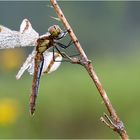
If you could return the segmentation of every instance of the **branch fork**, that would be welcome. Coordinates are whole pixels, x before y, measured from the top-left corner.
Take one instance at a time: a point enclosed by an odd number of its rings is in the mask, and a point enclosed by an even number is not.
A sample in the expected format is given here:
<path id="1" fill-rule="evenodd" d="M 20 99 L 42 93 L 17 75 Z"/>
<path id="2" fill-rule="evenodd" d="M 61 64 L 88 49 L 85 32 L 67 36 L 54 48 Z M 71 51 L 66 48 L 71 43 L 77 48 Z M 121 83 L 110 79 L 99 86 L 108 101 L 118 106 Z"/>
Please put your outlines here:
<path id="1" fill-rule="evenodd" d="M 111 121 L 113 120 L 105 113 L 104 112 L 104 117 L 101 117 L 100 120 L 107 126 L 114 131 L 115 131 L 119 133 L 122 133 L 120 132 L 124 130 L 124 126 L 122 121 L 117 122 L 117 123 L 113 121 L 115 120 Z"/>

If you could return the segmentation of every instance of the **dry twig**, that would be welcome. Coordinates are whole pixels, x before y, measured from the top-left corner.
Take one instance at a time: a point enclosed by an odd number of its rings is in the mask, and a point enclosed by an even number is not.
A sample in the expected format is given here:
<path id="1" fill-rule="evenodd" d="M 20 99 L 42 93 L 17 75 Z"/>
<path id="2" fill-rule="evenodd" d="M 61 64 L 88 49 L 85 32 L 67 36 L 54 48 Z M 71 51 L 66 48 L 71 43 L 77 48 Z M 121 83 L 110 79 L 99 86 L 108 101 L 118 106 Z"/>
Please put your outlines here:
<path id="1" fill-rule="evenodd" d="M 68 22 L 59 6 L 56 1 L 57 0 L 50 0 L 51 3 L 54 8 L 55 11 L 58 16 L 66 29 L 68 32 L 71 38 L 74 43 L 75 46 L 80 54 L 81 58 L 80 60 L 76 59 L 71 59 L 71 62 L 75 64 L 82 64 L 85 68 L 92 79 L 98 90 L 101 96 L 108 111 L 109 111 L 110 117 L 106 114 L 105 113 L 103 118 L 102 116 L 100 120 L 104 123 L 110 128 L 119 134 L 123 140 L 127 140 L 128 139 L 128 135 L 127 135 L 126 131 L 122 122 L 116 113 L 105 91 L 95 72 L 91 63 L 86 55 L 79 42 L 71 27 Z"/>

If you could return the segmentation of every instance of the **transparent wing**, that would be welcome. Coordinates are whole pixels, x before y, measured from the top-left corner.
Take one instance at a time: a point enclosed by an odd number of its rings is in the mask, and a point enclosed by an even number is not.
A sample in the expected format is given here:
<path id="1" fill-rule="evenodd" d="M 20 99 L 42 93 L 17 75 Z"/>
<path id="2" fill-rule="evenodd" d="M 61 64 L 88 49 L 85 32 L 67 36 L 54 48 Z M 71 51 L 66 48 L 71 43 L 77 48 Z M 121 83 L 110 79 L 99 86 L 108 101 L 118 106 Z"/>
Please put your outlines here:
<path id="1" fill-rule="evenodd" d="M 11 33 L 13 31 L 8 28 L 2 25 L 0 25 L 0 33 Z"/>
<path id="2" fill-rule="evenodd" d="M 23 74 L 25 71 L 26 70 L 30 67 L 32 67 L 33 63 L 34 63 L 34 59 L 36 54 L 36 52 L 34 49 L 30 55 L 29 55 L 24 63 L 20 69 L 16 76 L 16 79 L 20 79 L 20 78 Z"/>
<path id="3" fill-rule="evenodd" d="M 13 48 L 22 46 L 20 44 L 20 36 L 18 32 L 14 32 L 2 33 L 0 31 L 0 49 Z"/>
<path id="4" fill-rule="evenodd" d="M 60 66 L 61 62 L 54 62 L 53 59 L 53 52 L 51 52 L 45 51 L 43 55 L 44 57 L 44 62 L 43 67 L 42 74 L 45 73 L 50 73 L 54 71 Z M 20 79 L 23 74 L 25 71 L 25 70 L 29 70 L 28 71 L 32 76 L 34 73 L 34 60 L 36 53 L 36 52 L 34 49 L 33 52 L 29 55 L 24 63 L 20 69 L 16 76 L 16 79 Z M 58 61 L 62 61 L 62 57 L 59 53 L 55 53 L 55 60 Z"/>
<path id="5" fill-rule="evenodd" d="M 36 46 L 36 41 L 39 37 L 39 35 L 32 27 L 30 22 L 28 21 L 30 20 L 24 19 L 21 24 L 20 28 L 20 32 L 16 31 L 13 31 L 1 25 L 0 26 L 0 49 L 12 48 L 19 47 L 35 46 Z"/>
<path id="6" fill-rule="evenodd" d="M 24 19 L 21 24 L 20 27 L 20 40 L 21 46 L 36 46 L 36 41 L 39 37 L 39 34 L 33 29 L 31 24 L 29 20 L 28 19 Z"/>
<path id="7" fill-rule="evenodd" d="M 54 62 L 53 59 L 53 52 L 51 52 L 45 51 L 43 55 L 44 57 L 44 63 L 43 67 L 42 74 L 45 73 L 50 73 L 54 71 L 60 66 L 61 62 Z M 32 76 L 34 73 L 34 60 L 33 60 L 31 65 L 29 66 L 28 71 Z M 56 53 L 55 54 L 55 60 L 57 61 L 61 61 L 62 60 L 62 56 L 60 54 Z"/>
<path id="8" fill-rule="evenodd" d="M 44 69 L 43 73 L 47 73 L 45 74 L 50 73 L 54 71 L 57 70 L 60 65 L 62 60 L 62 56 L 58 53 L 56 52 L 54 53 L 54 57 L 55 61 L 53 59 L 53 52 L 50 52 L 50 57 L 49 55 L 50 59 L 49 57 L 49 63 L 48 60 L 47 61 L 48 57 L 46 54 L 44 64 Z M 58 62 L 55 62 L 56 60 Z"/>

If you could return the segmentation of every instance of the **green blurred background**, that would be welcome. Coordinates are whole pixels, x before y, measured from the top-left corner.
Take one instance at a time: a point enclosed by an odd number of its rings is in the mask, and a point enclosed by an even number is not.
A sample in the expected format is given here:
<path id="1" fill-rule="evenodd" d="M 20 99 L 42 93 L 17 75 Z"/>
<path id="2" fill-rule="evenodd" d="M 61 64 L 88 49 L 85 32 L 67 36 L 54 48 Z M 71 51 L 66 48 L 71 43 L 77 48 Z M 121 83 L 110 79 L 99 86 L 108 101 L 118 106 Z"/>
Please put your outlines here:
<path id="1" fill-rule="evenodd" d="M 104 112 L 107 112 L 95 86 L 85 70 L 80 66 L 63 63 L 57 71 L 49 75 L 42 76 L 37 101 L 35 116 L 31 117 L 29 114 L 29 97 L 31 90 L 32 77 L 26 72 L 18 82 L 15 78 L 15 75 L 27 56 L 32 51 L 33 47 L 24 48 L 4 50 L 0 50 L 0 138 L 54 138 L 93 138 L 108 139 L 119 138 L 117 134 L 113 132 L 100 122 L 100 118 Z M 85 1 L 81 2 L 71 1 L 60 1 L 59 3 L 76 34 L 83 48 L 90 59 L 91 59 L 98 76 L 102 83 L 118 114 L 124 123 L 130 138 L 140 138 L 140 120 L 139 122 L 140 112 L 139 108 L 140 104 L 140 48 L 140 2 L 115 1 L 117 2 L 105 1 Z M 50 4 L 48 1 L 38 2 L 4 2 L 0 1 L 0 24 L 4 25 L 14 30 L 19 30 L 20 23 L 24 18 L 28 18 L 31 22 L 35 30 L 42 34 L 46 32 L 48 27 L 54 24 L 58 24 L 62 27 L 61 23 L 50 18 L 50 16 L 56 16 L 54 10 L 46 5 Z M 71 53 L 76 52 L 73 48 L 67 50 Z"/>

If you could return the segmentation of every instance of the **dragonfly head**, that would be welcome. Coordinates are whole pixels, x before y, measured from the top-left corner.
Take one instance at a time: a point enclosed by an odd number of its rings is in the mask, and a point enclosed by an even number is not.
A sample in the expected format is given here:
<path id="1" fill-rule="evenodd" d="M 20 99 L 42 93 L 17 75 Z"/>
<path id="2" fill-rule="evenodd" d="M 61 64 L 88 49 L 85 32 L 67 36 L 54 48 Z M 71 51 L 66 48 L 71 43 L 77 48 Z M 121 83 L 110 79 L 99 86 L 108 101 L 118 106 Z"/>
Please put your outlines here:
<path id="1" fill-rule="evenodd" d="M 49 26 L 48 32 L 50 33 L 51 37 L 57 40 L 58 40 L 64 37 L 66 34 L 65 32 L 61 30 L 61 29 L 58 25 L 54 25 L 50 27 Z"/>

